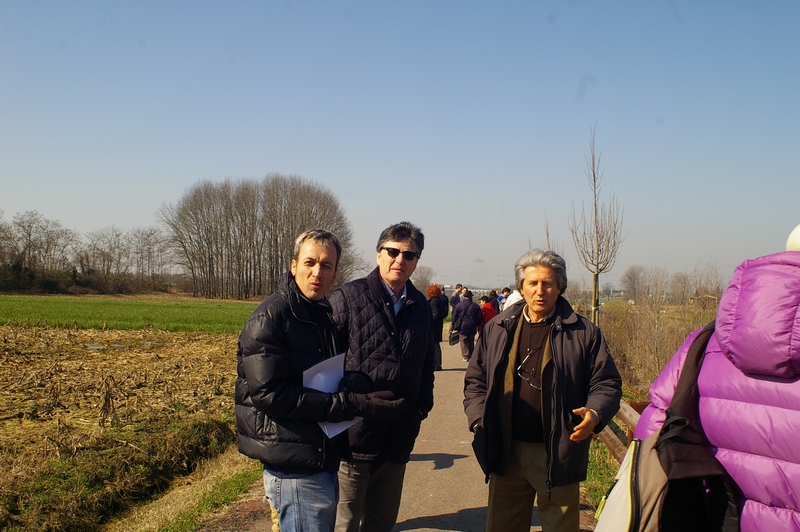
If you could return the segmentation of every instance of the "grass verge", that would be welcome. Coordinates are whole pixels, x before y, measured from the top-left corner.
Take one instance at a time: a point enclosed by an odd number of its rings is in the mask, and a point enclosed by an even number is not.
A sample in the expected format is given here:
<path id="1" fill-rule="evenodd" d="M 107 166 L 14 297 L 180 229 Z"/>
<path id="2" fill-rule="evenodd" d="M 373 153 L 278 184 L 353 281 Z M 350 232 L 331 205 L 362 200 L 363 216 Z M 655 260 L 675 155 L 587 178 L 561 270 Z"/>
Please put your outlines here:
<path id="1" fill-rule="evenodd" d="M 606 446 L 598 439 L 593 439 L 590 449 L 589 462 L 589 468 L 587 476 L 587 480 L 583 482 L 583 488 L 587 498 L 591 505 L 596 508 L 611 485 L 616 474 L 619 468 L 619 464 L 611 454 Z"/>
<path id="2" fill-rule="evenodd" d="M 176 481 L 165 495 L 146 504 L 135 507 L 114 519 L 101 528 L 101 532 L 167 532 L 197 530 L 205 521 L 241 495 L 255 482 L 261 479 L 262 473 L 261 464 L 238 453 L 236 446 L 232 446 L 219 456 L 204 462 L 191 474 Z"/>
<path id="3" fill-rule="evenodd" d="M 240 495 L 245 492 L 248 487 L 262 476 L 262 469 L 258 464 L 252 470 L 236 474 L 218 484 L 198 502 L 196 506 L 179 514 L 171 524 L 160 529 L 160 532 L 192 532 L 202 523 L 204 516 L 218 510 L 233 501 Z"/>
<path id="4" fill-rule="evenodd" d="M 165 430 L 157 426 L 141 426 L 135 431 L 101 433 L 92 438 L 82 436 L 80 442 L 70 442 L 75 449 L 73 454 L 46 461 L 41 467 L 34 469 L 29 477 L 17 478 L 3 495 L 1 524 L 4 530 L 93 530 L 99 526 L 104 517 L 145 498 L 164 491 L 172 478 L 192 472 L 202 457 L 215 456 L 223 451 L 235 441 L 235 433 L 229 425 L 203 416 L 192 416 L 185 419 L 172 419 Z"/>

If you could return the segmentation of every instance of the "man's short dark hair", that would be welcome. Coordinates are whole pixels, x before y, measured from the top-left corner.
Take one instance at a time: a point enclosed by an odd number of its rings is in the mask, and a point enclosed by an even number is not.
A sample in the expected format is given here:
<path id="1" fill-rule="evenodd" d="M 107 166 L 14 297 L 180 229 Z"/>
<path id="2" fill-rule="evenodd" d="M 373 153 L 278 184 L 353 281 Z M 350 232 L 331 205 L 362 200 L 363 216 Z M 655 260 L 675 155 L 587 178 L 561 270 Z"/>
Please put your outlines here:
<path id="1" fill-rule="evenodd" d="M 341 257 L 342 247 L 337 237 L 331 232 L 321 229 L 312 229 L 310 230 L 306 230 L 297 237 L 294 244 L 293 257 L 296 261 L 298 259 L 301 246 L 305 241 L 310 240 L 318 245 L 325 246 L 332 245 L 335 249 L 337 254 L 335 267 L 338 268 L 339 261 Z"/>
<path id="2" fill-rule="evenodd" d="M 383 231 L 380 236 L 376 247 L 376 251 L 380 252 L 384 244 L 391 241 L 397 242 L 414 241 L 417 253 L 421 256 L 424 246 L 424 236 L 420 228 L 408 222 L 404 221 L 390 226 Z"/>

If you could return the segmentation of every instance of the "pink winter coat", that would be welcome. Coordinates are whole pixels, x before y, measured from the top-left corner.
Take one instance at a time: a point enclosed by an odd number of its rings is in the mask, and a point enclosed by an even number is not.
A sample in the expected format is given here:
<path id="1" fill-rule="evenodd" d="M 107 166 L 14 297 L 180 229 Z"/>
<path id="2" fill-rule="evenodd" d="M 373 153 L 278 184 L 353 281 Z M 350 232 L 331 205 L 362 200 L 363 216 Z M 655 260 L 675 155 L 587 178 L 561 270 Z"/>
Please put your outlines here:
<path id="1" fill-rule="evenodd" d="M 711 449 L 733 479 L 741 492 L 741 531 L 777 531 L 800 530 L 800 252 L 784 252 L 746 261 L 738 266 L 720 301 L 715 332 L 710 339 L 698 381 L 699 398 L 699 418 Z M 635 430 L 635 438 L 644 438 L 660 429 L 690 343 L 700 330 L 690 335 L 650 387 L 651 404 L 644 412 Z"/>

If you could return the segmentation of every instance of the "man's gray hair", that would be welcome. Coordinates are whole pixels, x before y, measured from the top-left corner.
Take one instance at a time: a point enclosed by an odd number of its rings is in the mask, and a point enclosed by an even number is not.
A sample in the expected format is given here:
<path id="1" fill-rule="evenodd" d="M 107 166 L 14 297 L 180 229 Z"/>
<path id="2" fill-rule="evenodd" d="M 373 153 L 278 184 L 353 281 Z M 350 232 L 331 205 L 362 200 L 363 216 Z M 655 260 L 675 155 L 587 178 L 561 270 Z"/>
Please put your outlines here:
<path id="1" fill-rule="evenodd" d="M 560 292 L 558 293 L 563 294 L 567 287 L 566 262 L 561 256 L 552 251 L 544 251 L 540 249 L 533 249 L 521 256 L 516 262 L 514 268 L 517 289 L 522 290 L 522 284 L 524 280 L 526 267 L 535 266 L 545 266 L 550 268 L 555 272 Z"/>
<path id="2" fill-rule="evenodd" d="M 294 244 L 293 257 L 296 261 L 299 257 L 300 249 L 305 241 L 310 240 L 316 244 L 322 246 L 327 246 L 332 245 L 335 249 L 337 254 L 335 267 L 338 268 L 339 261 L 342 253 L 342 247 L 337 237 L 331 232 L 321 229 L 313 229 L 309 230 L 306 230 L 297 237 Z"/>

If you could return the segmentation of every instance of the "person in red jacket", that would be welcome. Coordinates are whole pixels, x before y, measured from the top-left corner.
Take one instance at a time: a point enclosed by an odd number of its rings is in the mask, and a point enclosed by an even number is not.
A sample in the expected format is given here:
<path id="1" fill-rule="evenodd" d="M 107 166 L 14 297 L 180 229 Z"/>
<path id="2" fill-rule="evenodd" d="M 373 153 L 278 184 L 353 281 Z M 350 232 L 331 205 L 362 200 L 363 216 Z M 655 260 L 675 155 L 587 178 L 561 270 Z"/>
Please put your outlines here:
<path id="1" fill-rule="evenodd" d="M 484 295 L 480 299 L 481 303 L 482 323 L 478 327 L 478 333 L 482 332 L 483 326 L 490 320 L 498 314 L 497 310 L 492 303 L 489 297 Z"/>

